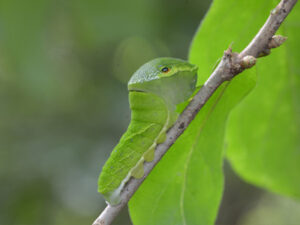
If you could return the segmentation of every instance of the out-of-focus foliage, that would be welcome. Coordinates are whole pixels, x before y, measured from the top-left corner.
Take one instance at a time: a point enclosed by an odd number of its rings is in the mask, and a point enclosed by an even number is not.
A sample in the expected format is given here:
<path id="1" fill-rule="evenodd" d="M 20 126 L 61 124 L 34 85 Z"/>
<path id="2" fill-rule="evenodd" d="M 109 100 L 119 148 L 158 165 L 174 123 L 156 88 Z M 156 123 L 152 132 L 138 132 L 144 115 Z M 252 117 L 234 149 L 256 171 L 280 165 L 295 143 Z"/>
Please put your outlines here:
<path id="1" fill-rule="evenodd" d="M 97 192 L 97 180 L 102 165 L 126 128 L 130 119 L 127 95 L 126 81 L 139 66 L 150 59 L 160 56 L 173 56 L 186 59 L 187 50 L 194 33 L 209 4 L 210 0 L 143 0 L 116 1 L 100 0 L 75 1 L 31 0 L 26 1 L 8 0 L 0 0 L 0 224 L 21 225 L 41 225 L 90 224 L 104 207 L 103 198 Z M 238 213 L 231 207 L 235 204 L 251 205 L 254 211 L 254 202 L 263 192 L 240 182 L 232 182 L 230 173 L 219 218 L 223 225 L 236 225 L 240 223 L 236 218 L 245 218 L 250 207 L 238 207 Z M 209 65 L 205 60 L 202 66 L 207 73 L 200 73 L 202 82 L 207 77 L 216 61 L 214 57 Z M 217 29 L 215 25 L 222 23 L 237 2 L 228 5 L 226 15 L 220 20 L 211 21 L 212 29 Z M 117 219 L 114 224 L 131 224 L 125 210 Z M 218 34 L 213 41 L 208 43 L 212 47 L 228 36 Z M 230 37 L 214 54 L 218 57 L 231 41 Z M 253 38 L 246 33 L 250 25 L 246 25 L 241 40 Z M 262 13 L 266 15 L 269 9 L 261 7 L 265 12 L 257 11 L 252 20 Z M 235 39 L 234 48 L 241 49 L 239 39 Z M 238 12 L 251 5 L 249 0 Z M 238 196 L 232 191 L 238 192 L 240 197 L 233 200 L 230 196 Z M 243 13 L 234 13 L 242 18 L 248 16 Z M 228 29 L 237 25 L 236 20 Z"/>
<path id="2" fill-rule="evenodd" d="M 239 224 L 242 225 L 283 225 L 281 224 L 290 225 L 295 225 L 299 223 L 300 219 L 300 204 L 294 200 L 278 196 L 270 195 L 272 194 L 267 194 L 261 198 L 258 202 L 257 207 L 256 207 L 249 211 L 249 213 L 240 218 Z"/>
<path id="3" fill-rule="evenodd" d="M 298 5 L 292 12 L 282 26 L 278 33 L 288 36 L 288 41 L 282 46 L 274 51 L 270 56 L 258 61 L 257 68 L 258 76 L 257 85 L 252 93 L 239 105 L 230 118 L 228 133 L 228 150 L 227 155 L 233 167 L 243 178 L 252 183 L 276 192 L 300 199 L 300 64 L 300 45 L 299 41 L 300 35 L 299 31 L 300 9 Z"/>
<path id="4" fill-rule="evenodd" d="M 104 206 L 104 200 L 97 190 L 97 180 L 102 165 L 126 128 L 130 118 L 126 81 L 140 65 L 153 58 L 160 56 L 173 56 L 186 59 L 187 50 L 194 32 L 209 5 L 209 1 L 198 1 L 194 0 L 180 1 L 154 0 L 148 1 L 132 0 L 126 1 L 90 0 L 86 1 L 36 0 L 21 1 L 13 0 L 0 0 L 0 224 L 20 225 L 61 224 L 90 224 Z M 114 224 L 129 224 L 122 215 Z"/>

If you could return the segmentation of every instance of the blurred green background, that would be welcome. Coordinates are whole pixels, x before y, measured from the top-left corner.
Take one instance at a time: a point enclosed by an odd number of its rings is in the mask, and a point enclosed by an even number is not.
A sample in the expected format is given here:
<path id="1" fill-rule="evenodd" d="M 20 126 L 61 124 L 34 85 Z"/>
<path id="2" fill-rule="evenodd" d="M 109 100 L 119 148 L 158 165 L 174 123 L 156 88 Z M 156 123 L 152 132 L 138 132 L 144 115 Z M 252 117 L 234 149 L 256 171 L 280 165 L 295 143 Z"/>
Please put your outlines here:
<path id="1" fill-rule="evenodd" d="M 40 0 L 19 1 L 15 0 L 0 0 L 0 169 L 0 224 L 19 225 L 41 225 L 90 224 L 105 206 L 103 199 L 97 192 L 97 179 L 102 166 L 129 123 L 130 116 L 126 83 L 134 71 L 146 61 L 159 56 L 172 56 L 186 59 L 190 42 L 199 24 L 210 4 L 210 0 L 132 0 L 126 1 L 90 0 L 86 1 Z M 300 205 L 291 200 L 270 194 L 244 183 L 232 173 L 229 166 L 225 163 L 226 179 L 226 189 L 217 224 L 222 225 L 278 225 L 289 219 L 290 223 L 283 223 L 294 225 L 294 221 L 300 221 Z M 114 224 L 131 224 L 125 209 Z M 271 216 L 273 220 L 263 220 Z"/>

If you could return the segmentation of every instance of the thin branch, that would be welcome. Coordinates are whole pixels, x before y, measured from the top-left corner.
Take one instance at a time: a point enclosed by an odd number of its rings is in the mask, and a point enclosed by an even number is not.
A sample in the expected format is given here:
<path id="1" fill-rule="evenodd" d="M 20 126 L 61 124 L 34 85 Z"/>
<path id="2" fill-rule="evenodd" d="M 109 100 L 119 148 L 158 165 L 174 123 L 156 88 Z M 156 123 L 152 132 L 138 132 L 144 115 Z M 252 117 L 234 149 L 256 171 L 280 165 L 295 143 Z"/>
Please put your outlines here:
<path id="1" fill-rule="evenodd" d="M 298 0 L 282 0 L 271 13 L 269 17 L 263 26 L 254 38 L 244 50 L 240 54 L 232 52 L 231 48 L 225 51 L 222 60 L 203 86 L 198 92 L 190 103 L 182 113 L 172 128 L 168 131 L 166 141 L 156 147 L 155 158 L 153 161 L 144 163 L 144 169 L 145 173 L 142 179 L 138 179 L 130 178 L 121 194 L 121 203 L 115 206 L 108 205 L 98 218 L 94 221 L 93 225 L 110 225 L 114 219 L 128 202 L 138 188 L 154 167 L 176 140 L 183 132 L 215 91 L 223 82 L 231 80 L 233 78 L 244 70 L 253 66 L 256 62 L 256 58 L 260 56 L 269 54 L 270 48 L 279 47 L 284 41 L 286 39 L 280 36 L 274 35 L 283 21 L 290 12 Z"/>

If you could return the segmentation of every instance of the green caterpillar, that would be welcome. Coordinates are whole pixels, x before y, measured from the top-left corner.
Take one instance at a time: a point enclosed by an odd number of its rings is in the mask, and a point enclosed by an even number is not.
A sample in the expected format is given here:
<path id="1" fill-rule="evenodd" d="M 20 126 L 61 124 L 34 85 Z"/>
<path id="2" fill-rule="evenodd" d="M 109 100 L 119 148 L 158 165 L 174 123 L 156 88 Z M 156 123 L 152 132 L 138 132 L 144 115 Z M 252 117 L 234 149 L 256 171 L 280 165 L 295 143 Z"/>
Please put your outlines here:
<path id="1" fill-rule="evenodd" d="M 108 203 L 112 205 L 117 205 L 120 201 L 120 195 L 127 181 L 132 177 L 137 179 L 142 178 L 144 174 L 143 163 L 154 160 L 155 149 L 156 145 L 163 142 L 165 138 L 167 130 L 174 124 L 179 114 L 176 110 L 178 105 L 189 99 L 194 92 L 197 80 L 197 66 L 191 64 L 183 60 L 172 58 L 157 58 L 145 64 L 136 71 L 131 78 L 128 84 L 129 96 L 129 100 L 131 111 L 131 121 L 127 130 L 123 135 L 104 166 L 100 175 L 98 185 L 98 191 L 102 193 Z"/>

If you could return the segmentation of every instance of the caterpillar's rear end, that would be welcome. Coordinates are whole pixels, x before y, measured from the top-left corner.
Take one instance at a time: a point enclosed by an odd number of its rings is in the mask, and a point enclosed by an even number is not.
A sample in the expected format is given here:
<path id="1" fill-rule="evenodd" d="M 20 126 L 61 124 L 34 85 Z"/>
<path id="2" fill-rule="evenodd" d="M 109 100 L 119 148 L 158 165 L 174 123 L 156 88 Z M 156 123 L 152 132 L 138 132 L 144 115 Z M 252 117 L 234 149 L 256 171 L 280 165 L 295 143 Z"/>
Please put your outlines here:
<path id="1" fill-rule="evenodd" d="M 151 93 L 136 92 L 134 91 L 129 93 L 129 99 L 131 110 L 131 121 L 127 130 L 123 135 L 118 144 L 114 149 L 109 159 L 103 167 L 99 180 L 99 192 L 102 193 L 110 204 L 117 204 L 119 201 L 119 195 L 128 179 L 131 177 L 140 178 L 144 175 L 143 166 L 144 161 L 152 161 L 154 158 L 154 151 L 157 143 L 165 133 L 168 125 L 168 121 L 169 113 L 163 99 Z"/>

